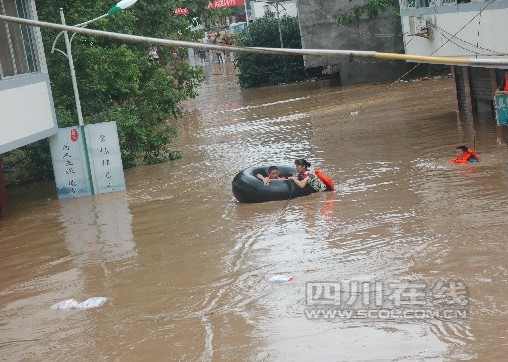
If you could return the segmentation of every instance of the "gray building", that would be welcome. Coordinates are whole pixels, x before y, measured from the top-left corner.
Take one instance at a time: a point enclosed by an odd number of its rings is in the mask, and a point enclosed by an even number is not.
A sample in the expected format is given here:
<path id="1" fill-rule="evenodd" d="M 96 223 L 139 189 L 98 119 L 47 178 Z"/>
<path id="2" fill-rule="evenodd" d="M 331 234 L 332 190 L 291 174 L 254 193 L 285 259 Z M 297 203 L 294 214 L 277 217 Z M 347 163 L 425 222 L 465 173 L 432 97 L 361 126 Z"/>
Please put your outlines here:
<path id="1" fill-rule="evenodd" d="M 372 20 L 368 19 L 363 19 L 352 25 L 339 25 L 332 19 L 332 15 L 338 12 L 351 10 L 355 5 L 361 5 L 362 1 L 336 0 L 298 0 L 298 14 L 303 47 L 309 49 L 364 50 L 373 50 L 381 52 L 403 52 L 404 47 L 402 39 L 400 19 L 392 12 L 388 12 L 379 16 Z M 305 67 L 326 67 L 328 72 L 340 75 L 342 85 L 390 80 L 395 79 L 403 73 L 405 68 L 401 66 L 400 62 L 378 61 L 371 59 L 350 59 L 336 57 L 304 56 Z"/>

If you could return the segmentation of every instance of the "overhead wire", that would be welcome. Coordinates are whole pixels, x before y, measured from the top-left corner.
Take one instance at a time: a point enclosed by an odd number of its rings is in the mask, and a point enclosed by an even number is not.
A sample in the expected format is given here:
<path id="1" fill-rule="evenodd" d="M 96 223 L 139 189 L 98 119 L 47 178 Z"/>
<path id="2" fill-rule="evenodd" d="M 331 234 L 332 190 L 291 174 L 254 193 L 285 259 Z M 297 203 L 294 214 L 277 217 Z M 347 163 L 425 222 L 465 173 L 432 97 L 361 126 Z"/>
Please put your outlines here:
<path id="1" fill-rule="evenodd" d="M 479 46 L 478 43 L 476 45 L 461 38 L 455 36 L 454 38 L 462 42 L 472 46 L 478 49 L 484 50 L 492 53 L 496 55 L 504 56 L 508 55 L 508 53 L 504 52 L 502 52 Z M 432 25 L 431 27 L 435 29 L 439 32 L 444 36 L 446 37 L 446 35 L 454 37 L 453 36 L 453 34 L 452 34 L 447 31 L 436 25 Z M 462 48 L 462 49 L 470 51 L 472 51 L 468 49 Z M 456 44 L 457 46 L 461 47 L 460 45 Z M 487 54 L 482 54 L 485 55 Z"/>
<path id="2" fill-rule="evenodd" d="M 327 129 L 332 127 L 349 117 L 355 112 L 359 111 L 369 103 L 376 99 L 382 94 L 409 74 L 423 63 L 419 62 L 394 81 L 388 84 L 388 85 L 348 113 L 344 113 L 335 121 L 327 125 L 317 128 L 313 135 L 321 133 Z M 213 180 L 206 184 L 197 186 L 174 195 L 175 198 L 189 192 L 206 187 L 217 182 L 233 176 L 238 172 L 235 172 Z M 471 19 L 454 34 L 453 33 L 452 39 L 474 20 L 484 10 L 496 0 L 490 0 L 480 11 L 478 14 Z M 448 39 L 440 47 L 433 51 L 430 55 L 431 56 L 437 52 L 452 40 Z M 253 167 L 267 161 L 263 160 L 250 165 L 249 167 Z M 289 201 L 289 198 L 284 206 L 280 211 L 284 210 Z M 307 0 L 311 2 L 311 0 Z"/>
<path id="3" fill-rule="evenodd" d="M 442 57 L 392 53 L 362 50 L 347 50 L 313 49 L 277 48 L 257 47 L 228 46 L 178 40 L 156 38 L 112 32 L 103 31 L 46 22 L 2 15 L 0 15 L 0 21 L 12 22 L 25 25 L 51 28 L 61 30 L 74 32 L 87 35 L 107 37 L 113 39 L 139 43 L 145 43 L 164 46 L 186 48 L 194 48 L 235 52 L 263 54 L 294 55 L 309 55 L 326 56 L 371 58 L 389 60 L 398 60 L 417 61 L 429 63 L 435 63 L 461 65 L 488 65 L 492 66 L 497 65 L 508 65 L 508 60 L 504 59 L 477 59 L 473 58 L 469 59 Z"/>
<path id="4" fill-rule="evenodd" d="M 417 64 L 394 81 L 390 83 L 385 87 L 373 96 L 348 113 L 345 113 L 335 121 L 327 125 L 320 127 L 316 133 L 319 133 L 335 125 L 344 119 L 351 115 L 351 113 L 357 112 L 361 110 L 362 108 L 385 92 L 395 84 L 405 77 L 422 64 L 422 62 L 417 63 Z M 454 34 L 452 38 L 455 37 L 459 33 L 467 26 L 484 10 L 496 0 L 490 0 L 480 11 L 480 12 L 471 19 Z M 447 44 L 451 40 L 448 40 L 439 47 L 432 52 L 429 56 L 431 56 L 437 52 Z"/>
<path id="5" fill-rule="evenodd" d="M 266 54 L 292 54 L 319 55 L 354 56 L 381 59 L 407 60 L 419 61 L 416 65 L 364 102 L 350 112 L 342 115 L 335 121 L 327 125 L 318 128 L 314 134 L 318 134 L 342 121 L 353 113 L 358 111 L 385 92 L 391 87 L 409 74 L 425 61 L 440 63 L 468 65 L 470 62 L 475 63 L 474 60 L 455 59 L 443 57 L 431 57 L 449 42 L 478 16 L 481 16 L 481 13 L 496 0 L 490 0 L 480 11 L 462 27 L 449 39 L 428 56 L 415 56 L 402 54 L 386 53 L 382 53 L 370 51 L 347 51 L 292 49 L 234 47 L 181 41 L 137 36 L 75 27 L 1 15 L 0 20 L 34 26 L 45 27 L 85 34 L 95 36 L 104 36 L 116 39 L 137 42 L 142 42 L 170 46 L 197 48 Z M 175 198 L 192 191 L 200 189 L 230 177 L 235 174 L 228 174 L 219 178 L 215 178 L 209 182 L 182 191 L 172 196 Z M 502 62 L 494 62 L 486 62 L 490 64 L 502 64 Z M 259 164 L 265 160 L 252 164 L 251 167 Z M 476 64 L 481 64 L 487 60 L 481 60 Z M 311 4 L 315 5 L 312 0 L 308 0 Z M 508 61 L 503 62 L 508 65 Z"/>

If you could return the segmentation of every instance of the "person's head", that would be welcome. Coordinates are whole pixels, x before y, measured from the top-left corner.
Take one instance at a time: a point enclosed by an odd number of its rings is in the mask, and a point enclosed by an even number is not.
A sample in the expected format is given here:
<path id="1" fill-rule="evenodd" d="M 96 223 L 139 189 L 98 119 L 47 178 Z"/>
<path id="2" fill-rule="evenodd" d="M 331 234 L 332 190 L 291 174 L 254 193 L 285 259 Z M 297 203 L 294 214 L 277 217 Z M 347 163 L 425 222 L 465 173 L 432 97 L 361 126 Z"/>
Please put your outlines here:
<path id="1" fill-rule="evenodd" d="M 295 166 L 298 173 L 301 173 L 306 171 L 311 165 L 307 160 L 303 159 L 298 159 L 296 160 L 295 161 Z"/>
<path id="2" fill-rule="evenodd" d="M 268 169 L 268 177 L 271 178 L 278 178 L 279 176 L 279 169 L 275 166 L 270 166 Z"/>
<path id="3" fill-rule="evenodd" d="M 508 80 L 508 71 L 506 71 L 505 74 L 505 80 Z"/>
<path id="4" fill-rule="evenodd" d="M 468 152 L 468 148 L 465 146 L 458 146 L 456 149 L 456 154 L 457 158 L 461 158 L 462 157 Z"/>

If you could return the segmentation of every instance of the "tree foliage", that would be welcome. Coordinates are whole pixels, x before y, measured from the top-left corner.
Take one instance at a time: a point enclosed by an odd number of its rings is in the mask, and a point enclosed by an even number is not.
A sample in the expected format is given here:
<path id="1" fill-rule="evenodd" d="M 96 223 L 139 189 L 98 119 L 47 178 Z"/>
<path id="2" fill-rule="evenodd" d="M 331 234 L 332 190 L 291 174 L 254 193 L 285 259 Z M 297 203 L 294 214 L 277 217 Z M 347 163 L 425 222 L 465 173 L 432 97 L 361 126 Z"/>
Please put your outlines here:
<path id="1" fill-rule="evenodd" d="M 160 162 L 171 158 L 172 153 L 169 149 L 170 142 L 177 129 L 168 122 L 168 117 L 178 117 L 182 114 L 181 101 L 196 96 L 196 88 L 202 77 L 202 70 L 189 66 L 185 59 L 188 50 L 157 46 L 160 59 L 158 64 L 151 64 L 147 56 L 150 44 L 128 43 L 107 38 L 76 35 L 72 43 L 73 56 L 85 123 L 93 123 L 117 120 L 124 167 L 129 167 L 139 162 L 150 163 Z M 93 23 L 88 27 L 101 30 L 163 38 L 189 40 L 201 39 L 202 35 L 194 33 L 189 29 L 190 16 L 175 16 L 174 9 L 185 5 L 183 0 L 166 0 L 156 1 L 140 0 L 134 7 Z M 51 46 L 59 31 L 43 29 L 42 33 L 58 123 L 60 127 L 77 125 L 77 115 L 67 59 L 58 52 L 51 54 Z M 79 0 L 71 2 L 63 0 L 41 0 L 36 2 L 39 19 L 43 21 L 60 23 L 59 7 L 64 9 L 67 24 L 77 24 L 94 18 L 107 12 L 115 2 L 114 0 Z M 52 172 L 47 139 L 15 151 L 6 160 L 7 169 L 16 169 L 25 181 L 41 178 L 41 174 L 51 178 Z M 195 0 L 186 4 L 196 17 L 206 12 L 207 0 Z M 62 36 L 57 43 L 58 48 L 65 49 Z"/>
<path id="2" fill-rule="evenodd" d="M 399 4 L 398 0 L 365 0 L 364 4 L 355 6 L 349 11 L 340 13 L 336 13 L 331 17 L 339 24 L 348 24 L 356 22 L 365 17 L 369 19 L 372 19 L 384 12 L 391 9 L 396 11 L 397 15 L 399 10 Z"/>
<path id="3" fill-rule="evenodd" d="M 246 88 L 295 82 L 307 79 L 309 76 L 304 67 L 303 56 L 288 56 L 242 53 L 237 53 L 234 60 L 235 66 L 239 71 L 239 82 L 242 88 Z M 273 12 L 267 12 L 264 17 L 251 24 L 246 32 L 241 35 L 236 39 L 235 44 L 243 46 L 281 48 L 280 40 L 278 19 Z M 285 48 L 301 48 L 301 40 L 299 27 L 297 18 L 286 16 L 282 16 L 280 20 L 283 44 Z"/>

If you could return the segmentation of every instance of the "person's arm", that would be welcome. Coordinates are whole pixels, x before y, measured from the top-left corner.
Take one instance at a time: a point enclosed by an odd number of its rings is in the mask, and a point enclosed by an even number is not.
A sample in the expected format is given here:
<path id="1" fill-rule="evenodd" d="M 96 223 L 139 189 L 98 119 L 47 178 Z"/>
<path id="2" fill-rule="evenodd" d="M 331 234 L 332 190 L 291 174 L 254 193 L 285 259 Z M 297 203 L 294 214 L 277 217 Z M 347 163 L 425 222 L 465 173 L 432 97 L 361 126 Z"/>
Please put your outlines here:
<path id="1" fill-rule="evenodd" d="M 256 177 L 262 181 L 264 185 L 265 186 L 269 186 L 270 180 L 269 178 L 264 176 L 260 174 L 257 174 Z"/>
<path id="2" fill-rule="evenodd" d="M 308 181 L 308 178 L 306 178 L 302 180 L 298 180 L 297 177 L 293 176 L 287 178 L 290 179 L 294 181 L 296 185 L 297 185 L 301 188 L 303 188 L 307 185 Z"/>

